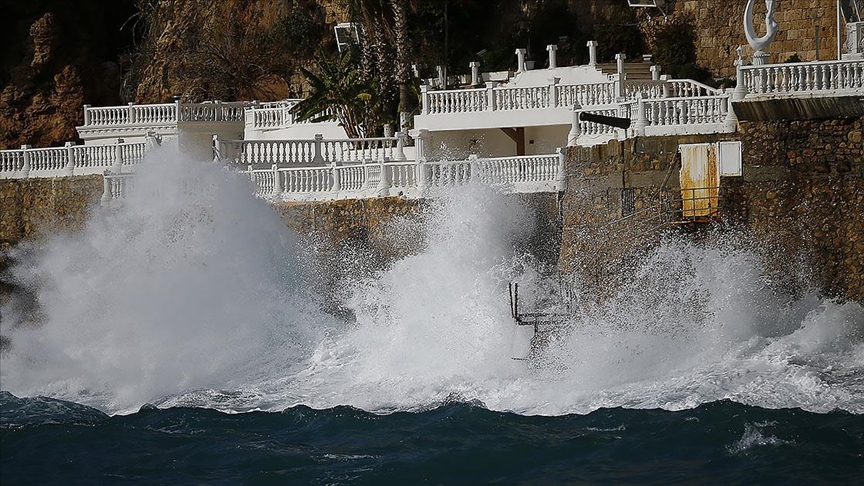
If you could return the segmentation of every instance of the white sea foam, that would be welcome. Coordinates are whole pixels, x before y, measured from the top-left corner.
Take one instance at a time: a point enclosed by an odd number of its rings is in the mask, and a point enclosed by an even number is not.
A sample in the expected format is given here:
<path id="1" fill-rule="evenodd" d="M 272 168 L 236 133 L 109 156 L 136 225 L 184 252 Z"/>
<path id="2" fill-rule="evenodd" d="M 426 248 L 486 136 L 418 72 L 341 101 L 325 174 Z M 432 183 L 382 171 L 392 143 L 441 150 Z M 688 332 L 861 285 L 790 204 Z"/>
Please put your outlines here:
<path id="1" fill-rule="evenodd" d="M 422 249 L 374 273 L 351 255 L 338 263 L 345 278 L 328 291 L 357 317 L 346 323 L 319 310 L 320 283 L 299 264 L 306 250 L 266 204 L 253 198 L 247 180 L 223 170 L 164 154 L 141 167 L 134 192 L 120 211 L 95 216 L 81 233 L 54 236 L 15 269 L 19 280 L 36 290 L 46 319 L 36 328 L 13 327 L 5 320 L 2 334 L 11 336 L 12 346 L 2 357 L 2 388 L 19 395 L 48 395 L 94 405 L 111 412 L 135 410 L 145 402 L 212 407 L 230 411 L 277 410 L 301 403 L 318 408 L 347 405 L 375 411 L 418 410 L 455 399 L 480 401 L 488 408 L 530 414 L 586 413 L 601 407 L 659 407 L 677 411 L 724 398 L 764 407 L 797 407 L 822 412 L 838 408 L 864 414 L 864 310 L 859 304 L 834 302 L 806 293 L 796 298 L 780 293 L 763 274 L 759 259 L 738 237 L 717 237 L 710 244 L 669 239 L 634 269 L 632 281 L 601 303 L 585 298 L 569 329 L 550 344 L 538 368 L 510 358 L 526 355 L 532 330 L 515 326 L 507 302 L 507 282 L 519 279 L 527 296 L 542 280 L 522 244 L 531 232 L 529 213 L 515 200 L 483 186 L 458 189 L 430 203 L 420 220 L 391 227 L 397 247 L 422 230 Z"/>

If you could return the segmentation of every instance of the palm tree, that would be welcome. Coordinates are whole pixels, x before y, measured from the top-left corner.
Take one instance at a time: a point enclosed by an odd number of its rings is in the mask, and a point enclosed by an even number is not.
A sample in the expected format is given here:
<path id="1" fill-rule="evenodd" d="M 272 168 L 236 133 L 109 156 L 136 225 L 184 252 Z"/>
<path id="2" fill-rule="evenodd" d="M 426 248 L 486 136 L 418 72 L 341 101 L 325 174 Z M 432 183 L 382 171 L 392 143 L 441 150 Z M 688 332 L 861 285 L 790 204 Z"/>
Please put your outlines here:
<path id="1" fill-rule="evenodd" d="M 303 68 L 301 70 L 311 88 L 310 95 L 293 107 L 291 112 L 298 120 L 316 122 L 337 120 L 350 138 L 361 138 L 373 135 L 375 130 L 381 123 L 381 102 L 376 78 L 366 79 L 357 66 L 355 50 L 349 49 L 337 59 L 331 58 L 320 52 L 315 73 Z"/>
<path id="2" fill-rule="evenodd" d="M 362 22 L 364 34 L 363 50 L 365 59 L 369 64 L 374 64 L 383 88 L 382 98 L 386 106 L 394 104 L 397 100 L 393 84 L 398 87 L 398 108 L 401 129 L 408 120 L 412 101 L 410 57 L 411 59 L 411 44 L 408 37 L 408 18 L 409 9 L 416 8 L 416 0 L 351 0 L 350 5 Z M 396 112 L 391 105 L 390 113 Z"/>

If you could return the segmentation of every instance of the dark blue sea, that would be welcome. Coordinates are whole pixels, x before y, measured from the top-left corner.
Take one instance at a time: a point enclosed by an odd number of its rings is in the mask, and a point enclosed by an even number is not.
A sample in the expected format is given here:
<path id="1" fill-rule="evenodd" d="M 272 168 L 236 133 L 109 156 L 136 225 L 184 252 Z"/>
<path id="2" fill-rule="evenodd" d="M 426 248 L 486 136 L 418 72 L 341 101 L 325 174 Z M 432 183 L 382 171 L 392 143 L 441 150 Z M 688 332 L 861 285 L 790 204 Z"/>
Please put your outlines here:
<path id="1" fill-rule="evenodd" d="M 129 415 L 108 416 L 97 410 L 74 403 L 44 398 L 19 398 L 3 391 L 0 397 L 0 482 L 5 485 L 22 484 L 477 484 L 674 483 L 793 484 L 816 483 L 859 484 L 864 474 L 864 417 L 840 411 L 820 414 L 794 409 L 772 410 L 721 401 L 678 412 L 659 410 L 601 409 L 585 415 L 531 416 L 489 411 L 479 404 L 452 402 L 424 412 L 403 412 L 381 415 L 343 406 L 319 411 L 300 405 L 281 412 L 224 413 L 202 408 L 145 409 Z"/>
<path id="2" fill-rule="evenodd" d="M 370 249 L 346 243 L 335 251 L 291 232 L 270 205 L 253 197 L 247 176 L 159 153 L 136 171 L 134 187 L 120 208 L 96 212 L 80 232 L 54 235 L 10 252 L 11 267 L 0 278 L 22 290 L 0 302 L 0 485 L 25 484 L 572 484 L 577 483 L 864 484 L 864 305 L 822 296 L 802 283 L 789 292 L 785 282 L 794 276 L 772 274 L 757 241 L 722 233 L 700 241 L 669 237 L 623 271 L 620 288 L 597 291 L 575 276 L 556 294 L 560 281 L 523 250 L 531 237 L 532 212 L 519 201 L 487 187 L 467 187 L 428 201 L 414 220 L 393 219 L 376 238 L 395 255 L 390 262 L 377 261 Z M 564 315 L 538 345 L 529 326 L 516 326 L 508 300 L 508 283 L 520 283 L 520 306 Z"/>

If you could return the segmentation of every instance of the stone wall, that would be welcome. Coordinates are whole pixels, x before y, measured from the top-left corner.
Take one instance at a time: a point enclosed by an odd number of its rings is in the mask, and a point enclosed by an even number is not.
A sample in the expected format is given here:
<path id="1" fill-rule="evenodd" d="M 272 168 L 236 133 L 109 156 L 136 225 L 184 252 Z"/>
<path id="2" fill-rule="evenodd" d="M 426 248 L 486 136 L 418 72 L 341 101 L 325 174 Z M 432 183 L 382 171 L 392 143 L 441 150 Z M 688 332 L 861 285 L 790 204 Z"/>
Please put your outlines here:
<path id="1" fill-rule="evenodd" d="M 862 118 L 813 121 L 765 122 L 742 123 L 740 133 L 744 148 L 744 177 L 723 179 L 729 219 L 743 225 L 768 246 L 782 249 L 787 257 L 777 262 L 781 273 L 793 274 L 802 260 L 813 270 L 824 291 L 830 295 L 844 295 L 864 303 L 864 161 L 864 145 L 862 141 Z"/>
<path id="2" fill-rule="evenodd" d="M 735 49 L 740 45 L 745 46 L 745 57 L 749 60 L 752 50 L 747 43 L 743 27 L 743 17 L 746 0 L 684 0 L 673 3 L 672 15 L 693 15 L 698 35 L 696 44 L 698 64 L 708 69 L 717 78 L 735 78 L 735 69 L 733 63 L 736 57 Z M 766 51 L 771 55 L 770 62 L 781 63 L 796 53 L 802 61 L 816 60 L 816 26 L 820 27 L 820 60 L 836 59 L 837 46 L 836 37 L 836 0 L 784 0 L 776 3 L 775 18 L 779 25 L 779 30 L 773 42 Z M 756 0 L 754 14 L 754 26 L 758 35 L 765 35 L 765 2 Z M 845 32 L 842 38 L 845 42 Z"/>
<path id="3" fill-rule="evenodd" d="M 331 252 L 343 250 L 346 246 L 362 248 L 375 264 L 381 266 L 392 260 L 419 251 L 424 247 L 423 230 L 416 224 L 420 221 L 422 213 L 428 209 L 429 202 L 425 200 L 410 200 L 396 197 L 370 199 L 299 203 L 295 202 L 277 203 L 275 207 L 287 225 L 300 234 L 312 238 L 327 257 L 337 257 Z M 560 236 L 559 208 L 556 194 L 542 193 L 538 194 L 515 194 L 508 197 L 516 197 L 532 212 L 535 223 L 535 230 L 526 249 L 542 261 L 554 265 L 558 260 Z"/>
<path id="4" fill-rule="evenodd" d="M 2 304 L 11 292 L 21 294 L 22 289 L 18 289 L 5 277 L 4 273 L 9 263 L 6 251 L 20 241 L 38 239 L 48 233 L 81 228 L 88 218 L 92 208 L 99 204 L 103 186 L 102 175 L 48 179 L 0 180 L 0 304 Z M 33 296 L 25 293 L 20 296 L 25 300 L 33 301 Z"/>
<path id="5" fill-rule="evenodd" d="M 663 189 L 680 190 L 678 175 L 680 164 L 677 148 L 679 144 L 739 139 L 743 147 L 743 177 L 723 177 L 721 183 L 724 199 L 721 213 L 722 227 L 744 231 L 754 243 L 754 251 L 765 256 L 765 270 L 792 286 L 800 284 L 801 268 L 812 269 L 812 279 L 826 295 L 840 295 L 864 302 L 864 148 L 862 143 L 862 121 L 860 117 L 835 120 L 751 122 L 741 124 L 738 134 L 643 138 L 588 148 L 568 148 L 568 188 L 561 205 L 564 214 L 560 264 L 564 270 L 580 272 L 589 284 L 613 284 L 618 279 L 625 278 L 629 263 L 650 247 L 659 234 L 650 210 L 662 195 Z M 635 217 L 623 218 L 622 188 L 631 190 Z M 679 227 L 700 232 L 707 225 Z"/>
<path id="6" fill-rule="evenodd" d="M 103 188 L 103 179 L 101 175 L 56 178 L 8 179 L 0 180 L 0 244 L 10 245 L 24 239 L 31 239 L 45 233 L 79 229 L 88 218 L 90 210 L 99 203 Z"/>

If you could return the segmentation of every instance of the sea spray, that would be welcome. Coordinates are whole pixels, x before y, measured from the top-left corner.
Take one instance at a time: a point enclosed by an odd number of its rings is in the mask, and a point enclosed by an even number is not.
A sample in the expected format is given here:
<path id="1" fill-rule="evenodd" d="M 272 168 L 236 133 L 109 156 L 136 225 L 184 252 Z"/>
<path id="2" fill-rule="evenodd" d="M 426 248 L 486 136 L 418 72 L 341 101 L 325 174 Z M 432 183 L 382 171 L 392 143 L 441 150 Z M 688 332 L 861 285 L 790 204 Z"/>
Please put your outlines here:
<path id="1" fill-rule="evenodd" d="M 529 214 L 517 199 L 487 187 L 456 188 L 429 202 L 404 233 L 392 226 L 393 244 L 405 250 L 407 235 L 418 235 L 416 247 L 382 268 L 360 267 L 364 249 L 342 255 L 340 276 L 323 297 L 300 268 L 306 250 L 265 203 L 254 198 L 248 180 L 221 168 L 164 155 L 141 168 L 127 201 L 119 211 L 96 215 L 82 233 L 54 236 L 15 270 L 21 282 L 36 289 L 46 318 L 39 328 L 2 329 L 12 337 L 12 348 L 3 357 L 2 388 L 20 395 L 44 394 L 90 404 L 111 412 L 134 409 L 148 401 L 163 407 L 186 405 L 234 411 L 280 410 L 300 404 L 320 408 L 348 405 L 378 412 L 421 410 L 452 401 L 475 401 L 490 409 L 549 415 L 590 412 L 602 407 L 686 409 L 724 399 L 764 407 L 799 407 L 824 413 L 835 408 L 864 413 L 864 311 L 858 303 L 831 301 L 805 291 L 790 296 L 774 286 L 747 240 L 720 233 L 701 243 L 672 236 L 634 261 L 621 286 L 598 301 L 572 278 L 576 307 L 538 362 L 513 361 L 529 353 L 531 329 L 514 325 L 508 304 L 507 283 L 519 280 L 526 295 L 544 279 L 523 245 L 532 231 Z M 320 300 L 334 300 L 347 311 L 336 318 L 319 309 Z"/>
<path id="2" fill-rule="evenodd" d="M 109 410 L 121 410 L 176 393 L 208 387 L 241 387 L 262 372 L 274 372 L 261 356 L 285 369 L 315 343 L 315 316 L 304 301 L 302 282 L 297 270 L 298 241 L 266 204 L 253 198 L 247 178 L 220 168 L 184 159 L 164 149 L 150 156 L 137 172 L 124 205 L 116 211 L 96 211 L 81 233 L 53 235 L 36 253 L 36 258 L 15 269 L 20 283 L 37 289 L 44 320 L 40 326 L 10 329 L 12 348 L 3 359 L 3 388 L 27 395 L 42 394 L 90 403 Z"/>

